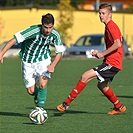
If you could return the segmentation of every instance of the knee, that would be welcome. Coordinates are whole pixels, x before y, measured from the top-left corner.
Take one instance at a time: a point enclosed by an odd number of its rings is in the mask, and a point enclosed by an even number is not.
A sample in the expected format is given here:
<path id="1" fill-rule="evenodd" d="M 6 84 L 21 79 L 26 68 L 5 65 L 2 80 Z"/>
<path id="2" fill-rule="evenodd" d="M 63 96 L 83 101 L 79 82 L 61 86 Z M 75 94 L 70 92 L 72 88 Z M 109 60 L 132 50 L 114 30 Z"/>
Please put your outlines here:
<path id="1" fill-rule="evenodd" d="M 85 73 L 81 76 L 81 79 L 82 81 L 87 83 L 87 79 L 88 81 L 87 76 Z"/>
<path id="2" fill-rule="evenodd" d="M 104 84 L 100 83 L 98 83 L 97 86 L 99 89 L 99 90 L 103 91 L 103 90 L 106 86 Z"/>
<path id="3" fill-rule="evenodd" d="M 93 69 L 91 69 L 82 74 L 81 80 L 86 83 L 87 83 L 94 78 L 96 78 L 96 75 Z"/>
<path id="4" fill-rule="evenodd" d="M 47 84 L 46 83 L 42 83 L 38 86 L 41 88 L 46 88 L 47 86 Z"/>
<path id="5" fill-rule="evenodd" d="M 32 87 L 28 87 L 30 88 L 27 88 L 27 91 L 29 95 L 34 95 L 34 89 Z"/>
<path id="6" fill-rule="evenodd" d="M 42 78 L 42 76 L 40 77 L 39 86 L 41 88 L 46 88 L 47 86 L 48 81 L 48 77 L 43 76 Z"/>
<path id="7" fill-rule="evenodd" d="M 107 91 L 108 90 L 108 86 L 106 84 L 102 84 L 98 83 L 97 86 L 99 89 L 100 90 L 103 92 Z"/>

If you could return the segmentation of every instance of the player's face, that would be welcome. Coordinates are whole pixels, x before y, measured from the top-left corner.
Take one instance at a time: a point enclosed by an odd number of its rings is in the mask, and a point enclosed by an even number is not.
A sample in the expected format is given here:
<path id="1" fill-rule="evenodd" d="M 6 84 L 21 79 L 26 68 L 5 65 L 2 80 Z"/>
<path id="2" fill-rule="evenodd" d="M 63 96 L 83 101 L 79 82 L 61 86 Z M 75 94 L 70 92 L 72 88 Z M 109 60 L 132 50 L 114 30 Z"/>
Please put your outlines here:
<path id="1" fill-rule="evenodd" d="M 49 24 L 43 24 L 42 27 L 42 34 L 45 36 L 47 36 L 52 32 L 53 28 L 53 24 L 51 23 Z"/>
<path id="2" fill-rule="evenodd" d="M 102 9 L 100 9 L 99 12 L 100 21 L 106 24 L 109 22 L 112 16 L 112 13 L 106 8 Z"/>

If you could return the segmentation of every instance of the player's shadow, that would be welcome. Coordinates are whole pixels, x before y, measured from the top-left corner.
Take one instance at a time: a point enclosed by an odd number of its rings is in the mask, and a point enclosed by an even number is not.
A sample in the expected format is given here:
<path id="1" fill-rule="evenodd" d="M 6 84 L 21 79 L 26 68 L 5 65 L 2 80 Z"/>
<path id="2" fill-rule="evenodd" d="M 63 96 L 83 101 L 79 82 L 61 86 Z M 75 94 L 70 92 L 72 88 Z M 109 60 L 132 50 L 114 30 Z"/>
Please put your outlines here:
<path id="1" fill-rule="evenodd" d="M 0 116 L 15 116 L 24 117 L 28 117 L 27 114 L 24 114 L 12 112 L 0 112 Z"/>
<path id="2" fill-rule="evenodd" d="M 133 96 L 121 95 L 117 95 L 117 97 L 124 98 L 133 98 Z M 102 93 L 101 95 L 105 97 Z"/>
<path id="3" fill-rule="evenodd" d="M 20 117 L 24 117 L 28 118 L 28 114 L 24 114 L 12 112 L 0 112 L 0 116 L 8 116 L 6 117 L 11 116 L 15 116 L 16 118 L 16 116 Z M 23 124 L 34 125 L 32 126 L 36 125 L 31 122 L 27 122 L 25 123 L 21 123 Z"/>
<path id="4" fill-rule="evenodd" d="M 84 113 L 88 113 L 85 111 L 78 111 L 72 110 L 68 110 L 64 112 L 58 112 L 57 109 L 53 116 L 61 116 L 65 114 L 75 114 Z"/>
<path id="5" fill-rule="evenodd" d="M 133 98 L 133 96 L 127 96 L 121 95 L 117 95 L 117 97 L 124 98 Z"/>
<path id="6" fill-rule="evenodd" d="M 106 114 L 108 113 L 100 112 L 90 112 L 84 111 L 78 110 L 80 111 L 72 110 L 68 110 L 64 112 L 63 113 L 58 111 L 57 109 L 51 108 L 45 108 L 46 111 L 52 111 L 53 113 L 52 117 L 63 116 L 61 115 L 68 114 L 84 114 L 82 113 L 91 114 L 103 114 L 101 115 Z M 28 107 L 27 109 L 32 109 L 32 107 Z"/>
<path id="7" fill-rule="evenodd" d="M 56 111 L 53 116 L 57 117 L 55 116 L 61 116 L 65 114 L 108 114 L 106 113 L 98 112 L 94 112 L 80 111 L 72 110 L 68 110 L 63 113 L 59 112 Z"/>

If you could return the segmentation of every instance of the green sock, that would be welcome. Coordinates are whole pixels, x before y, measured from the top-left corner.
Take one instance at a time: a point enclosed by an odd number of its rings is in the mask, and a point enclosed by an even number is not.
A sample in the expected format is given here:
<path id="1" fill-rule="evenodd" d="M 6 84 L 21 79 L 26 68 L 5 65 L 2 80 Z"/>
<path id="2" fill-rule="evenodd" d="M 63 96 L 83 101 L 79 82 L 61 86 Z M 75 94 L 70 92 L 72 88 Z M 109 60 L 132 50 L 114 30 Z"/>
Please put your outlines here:
<path id="1" fill-rule="evenodd" d="M 37 96 L 39 88 L 37 87 L 36 87 L 34 92 L 34 96 Z"/>
<path id="2" fill-rule="evenodd" d="M 38 90 L 37 99 L 38 103 L 37 101 L 37 106 L 42 107 L 44 107 L 45 101 L 46 103 L 47 92 L 47 88 L 39 88 Z"/>

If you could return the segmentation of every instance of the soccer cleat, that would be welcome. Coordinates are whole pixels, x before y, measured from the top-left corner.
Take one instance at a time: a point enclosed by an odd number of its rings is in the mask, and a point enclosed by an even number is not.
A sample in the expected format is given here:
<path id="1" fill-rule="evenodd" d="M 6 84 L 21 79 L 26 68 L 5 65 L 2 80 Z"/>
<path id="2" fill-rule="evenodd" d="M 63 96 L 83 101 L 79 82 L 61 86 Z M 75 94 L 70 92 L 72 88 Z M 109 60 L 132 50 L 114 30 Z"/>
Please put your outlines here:
<path id="1" fill-rule="evenodd" d="M 63 103 L 57 106 L 56 109 L 60 112 L 65 112 L 69 107 L 69 105 L 67 103 L 63 102 Z"/>
<path id="2" fill-rule="evenodd" d="M 123 105 L 119 108 L 114 107 L 113 110 L 112 110 L 109 112 L 107 113 L 111 115 L 115 115 L 126 111 L 126 106 Z"/>

